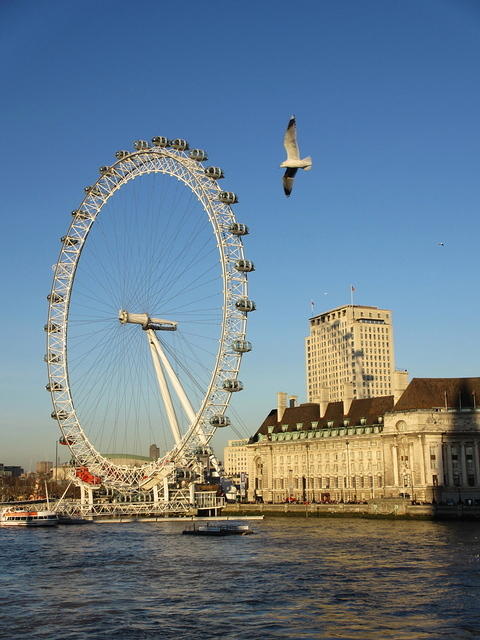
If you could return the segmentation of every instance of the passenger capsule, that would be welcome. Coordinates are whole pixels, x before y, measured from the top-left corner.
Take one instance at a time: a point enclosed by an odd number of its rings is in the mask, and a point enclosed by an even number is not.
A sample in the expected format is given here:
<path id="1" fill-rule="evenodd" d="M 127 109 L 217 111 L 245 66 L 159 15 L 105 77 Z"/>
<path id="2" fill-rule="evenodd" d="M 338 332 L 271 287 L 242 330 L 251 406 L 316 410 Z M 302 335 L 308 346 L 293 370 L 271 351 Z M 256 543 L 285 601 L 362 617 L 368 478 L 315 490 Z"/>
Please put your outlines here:
<path id="1" fill-rule="evenodd" d="M 92 186 L 86 186 L 84 189 L 84 190 L 88 195 L 100 197 L 102 195 L 100 190 L 94 185 L 90 185 Z"/>
<path id="2" fill-rule="evenodd" d="M 62 358 L 60 354 L 50 353 L 44 355 L 44 361 L 48 363 L 57 364 L 61 362 Z"/>
<path id="3" fill-rule="evenodd" d="M 49 324 L 44 325 L 44 330 L 49 333 L 57 333 L 61 331 L 60 326 L 52 322 L 48 323 Z"/>
<path id="4" fill-rule="evenodd" d="M 228 379 L 224 381 L 222 386 L 224 390 L 231 392 L 237 392 L 243 390 L 243 383 L 235 379 Z"/>
<path id="5" fill-rule="evenodd" d="M 247 313 L 255 310 L 256 306 L 254 301 L 247 298 L 240 298 L 235 304 L 236 308 L 241 311 Z"/>
<path id="6" fill-rule="evenodd" d="M 99 173 L 102 175 L 113 175 L 114 171 L 113 171 L 112 167 L 108 166 L 103 166 L 99 168 Z"/>
<path id="7" fill-rule="evenodd" d="M 69 445 L 74 444 L 74 439 L 71 437 L 67 437 L 63 436 L 58 440 L 59 444 L 64 445 Z"/>
<path id="8" fill-rule="evenodd" d="M 65 246 L 75 246 L 79 243 L 79 239 L 69 236 L 62 236 L 61 238 L 61 242 L 65 244 Z"/>
<path id="9" fill-rule="evenodd" d="M 78 210 L 73 210 L 71 213 L 72 216 L 82 220 L 90 219 L 92 217 L 91 216 L 89 212 L 81 209 L 76 209 Z"/>
<path id="10" fill-rule="evenodd" d="M 248 352 L 252 350 L 252 343 L 246 340 L 237 340 L 232 343 L 232 350 L 238 353 L 244 353 Z"/>
<path id="11" fill-rule="evenodd" d="M 128 156 L 131 153 L 128 151 L 124 150 L 120 150 L 115 153 L 115 157 L 119 160 L 121 160 Z"/>
<path id="12" fill-rule="evenodd" d="M 138 151 L 150 148 L 149 147 L 149 143 L 147 141 L 143 140 L 137 140 L 134 142 L 134 146 L 137 151 Z"/>
<path id="13" fill-rule="evenodd" d="M 160 147 L 164 148 L 170 146 L 170 142 L 168 138 L 161 136 L 157 136 L 151 139 L 154 146 Z"/>
<path id="14" fill-rule="evenodd" d="M 254 263 L 249 260 L 241 259 L 236 261 L 235 266 L 236 269 L 241 272 L 251 272 L 255 270 Z"/>
<path id="15" fill-rule="evenodd" d="M 46 385 L 47 392 L 48 391 L 63 391 L 64 389 L 63 385 L 57 382 L 53 382 Z"/>
<path id="16" fill-rule="evenodd" d="M 235 222 L 236 223 L 232 223 L 228 228 L 228 231 L 234 235 L 239 236 L 241 236 L 249 234 L 249 230 L 247 226 L 244 224 L 239 223 Z"/>
<path id="17" fill-rule="evenodd" d="M 60 303 L 64 301 L 64 297 L 61 295 L 57 293 L 53 292 L 47 296 L 47 300 L 54 304 Z"/>
<path id="18" fill-rule="evenodd" d="M 219 414 L 215 414 L 217 415 L 212 416 L 209 421 L 212 426 L 220 428 L 229 426 L 231 423 L 230 419 L 226 416 Z"/>
<path id="19" fill-rule="evenodd" d="M 184 151 L 189 149 L 189 146 L 187 141 L 183 139 L 175 139 L 171 141 L 171 147 L 175 149 L 180 151 Z"/>
<path id="20" fill-rule="evenodd" d="M 219 193 L 218 198 L 222 203 L 229 204 L 233 204 L 238 203 L 238 198 L 236 194 L 232 192 L 231 192 L 224 191 Z"/>
<path id="21" fill-rule="evenodd" d="M 61 420 L 67 420 L 70 414 L 67 411 L 61 410 L 57 411 L 53 411 L 50 416 L 54 419 Z"/>
<path id="22" fill-rule="evenodd" d="M 207 167 L 205 170 L 205 174 L 209 177 L 213 179 L 219 179 L 224 178 L 224 175 L 222 169 L 218 167 Z"/>
<path id="23" fill-rule="evenodd" d="M 192 149 L 189 154 L 189 157 L 193 160 L 201 162 L 201 161 L 205 161 L 209 158 L 208 157 L 205 151 L 200 149 Z"/>

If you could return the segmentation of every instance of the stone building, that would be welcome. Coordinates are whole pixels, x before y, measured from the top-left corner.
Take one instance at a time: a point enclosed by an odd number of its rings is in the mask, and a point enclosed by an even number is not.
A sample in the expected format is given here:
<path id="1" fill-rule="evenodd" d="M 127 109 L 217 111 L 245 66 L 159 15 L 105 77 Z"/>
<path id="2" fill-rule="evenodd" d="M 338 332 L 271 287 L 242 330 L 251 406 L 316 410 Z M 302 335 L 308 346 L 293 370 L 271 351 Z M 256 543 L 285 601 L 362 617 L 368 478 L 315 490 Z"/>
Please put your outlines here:
<path id="1" fill-rule="evenodd" d="M 249 438 L 245 439 L 229 440 L 226 447 L 224 449 L 224 471 L 226 476 L 231 477 L 240 477 L 241 474 L 247 472 L 247 458 Z"/>
<path id="2" fill-rule="evenodd" d="M 347 398 L 340 402 L 308 403 L 297 405 L 293 398 L 285 408 L 281 397 L 278 407 L 270 412 L 248 445 L 249 500 L 261 499 L 265 502 L 304 501 L 364 501 L 376 498 L 406 497 L 418 502 L 480 502 L 480 406 L 477 410 L 477 400 L 480 396 L 480 378 L 415 378 L 397 400 L 393 395 L 361 399 Z"/>
<path id="3" fill-rule="evenodd" d="M 307 385 L 307 395 L 309 402 L 338 401 L 343 399 L 346 385 L 350 386 L 354 398 L 364 398 L 390 395 L 404 390 L 407 384 L 407 371 L 400 372 L 395 370 L 392 312 L 372 306 L 346 305 L 325 312 L 310 319 L 310 334 L 305 341 L 305 350 Z"/>
<path id="4" fill-rule="evenodd" d="M 51 470 L 54 467 L 53 462 L 49 461 L 40 461 L 36 463 L 36 473 L 39 474 L 48 474 Z"/>
<path id="5" fill-rule="evenodd" d="M 160 451 L 159 447 L 155 444 L 151 444 L 149 448 L 149 458 L 153 460 L 157 460 L 160 456 Z"/>

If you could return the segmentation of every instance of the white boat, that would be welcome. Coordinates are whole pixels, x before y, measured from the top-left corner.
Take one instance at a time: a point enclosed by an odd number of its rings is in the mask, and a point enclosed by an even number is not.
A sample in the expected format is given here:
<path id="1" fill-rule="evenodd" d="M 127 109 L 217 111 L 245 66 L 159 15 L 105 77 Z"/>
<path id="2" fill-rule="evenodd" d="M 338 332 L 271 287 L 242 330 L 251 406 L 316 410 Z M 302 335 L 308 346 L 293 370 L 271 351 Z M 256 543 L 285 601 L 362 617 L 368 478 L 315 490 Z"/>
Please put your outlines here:
<path id="1" fill-rule="evenodd" d="M 29 527 L 48 526 L 56 526 L 59 521 L 57 514 L 53 511 L 47 510 L 40 511 L 20 509 L 11 509 L 7 508 L 2 510 L 0 513 L 0 526 L 25 526 Z"/>

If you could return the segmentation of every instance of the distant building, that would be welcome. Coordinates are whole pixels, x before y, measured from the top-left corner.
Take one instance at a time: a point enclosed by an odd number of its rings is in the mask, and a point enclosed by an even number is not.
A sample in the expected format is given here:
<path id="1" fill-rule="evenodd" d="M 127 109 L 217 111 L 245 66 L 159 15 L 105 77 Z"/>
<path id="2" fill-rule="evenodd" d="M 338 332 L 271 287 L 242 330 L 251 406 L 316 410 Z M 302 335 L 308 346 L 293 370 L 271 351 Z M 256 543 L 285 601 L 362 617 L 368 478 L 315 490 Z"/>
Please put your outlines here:
<path id="1" fill-rule="evenodd" d="M 70 464 L 66 463 L 61 465 L 52 467 L 51 472 L 51 476 L 54 481 L 61 482 L 68 480 L 74 475 L 74 471 L 75 467 Z"/>
<path id="2" fill-rule="evenodd" d="M 324 405 L 317 403 L 296 404 L 294 399 L 286 409 L 280 405 L 271 411 L 246 447 L 249 482 L 249 499 L 261 498 L 266 502 L 283 502 L 290 499 L 305 501 L 361 501 L 382 497 L 406 497 L 416 501 L 451 501 L 455 502 L 480 501 L 480 402 L 480 378 L 415 378 L 396 402 L 393 395 L 331 402 Z"/>
<path id="3" fill-rule="evenodd" d="M 149 457 L 153 460 L 157 460 L 160 456 L 160 451 L 159 447 L 155 444 L 151 444 L 149 450 Z"/>
<path id="4" fill-rule="evenodd" d="M 230 477 L 240 477 L 240 474 L 247 472 L 247 453 L 248 449 L 247 446 L 250 440 L 246 439 L 240 439 L 238 440 L 229 440 L 226 447 L 224 449 L 224 470 L 226 475 Z"/>
<path id="5" fill-rule="evenodd" d="M 24 474 L 24 470 L 22 467 L 18 466 L 7 465 L 2 468 L 4 468 L 4 472 L 12 476 L 17 478 L 23 475 Z"/>
<path id="6" fill-rule="evenodd" d="M 104 453 L 102 456 L 111 462 L 118 465 L 125 465 L 135 467 L 141 466 L 150 461 L 152 459 L 146 456 L 142 456 L 126 453 Z"/>
<path id="7" fill-rule="evenodd" d="M 47 474 L 52 470 L 53 466 L 53 462 L 49 461 L 40 461 L 36 463 L 36 473 L 39 474 Z"/>
<path id="8" fill-rule="evenodd" d="M 359 399 L 390 395 L 399 395 L 408 385 L 407 371 L 395 372 L 392 311 L 371 306 L 347 305 L 330 310 L 310 318 L 310 334 L 305 340 L 306 358 L 307 393 L 308 401 L 322 403 L 342 400 L 345 396 Z"/>

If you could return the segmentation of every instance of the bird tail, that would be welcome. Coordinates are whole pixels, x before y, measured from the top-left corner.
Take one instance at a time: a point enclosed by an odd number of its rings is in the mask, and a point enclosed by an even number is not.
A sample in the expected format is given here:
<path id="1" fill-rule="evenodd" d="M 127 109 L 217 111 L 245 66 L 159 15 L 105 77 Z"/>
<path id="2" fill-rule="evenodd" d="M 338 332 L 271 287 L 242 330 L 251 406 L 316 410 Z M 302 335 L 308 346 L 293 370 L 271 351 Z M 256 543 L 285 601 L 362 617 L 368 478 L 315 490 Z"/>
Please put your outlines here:
<path id="1" fill-rule="evenodd" d="M 312 158 L 309 156 L 301 160 L 306 163 L 306 164 L 307 165 L 302 168 L 307 171 L 311 169 L 312 167 Z"/>

